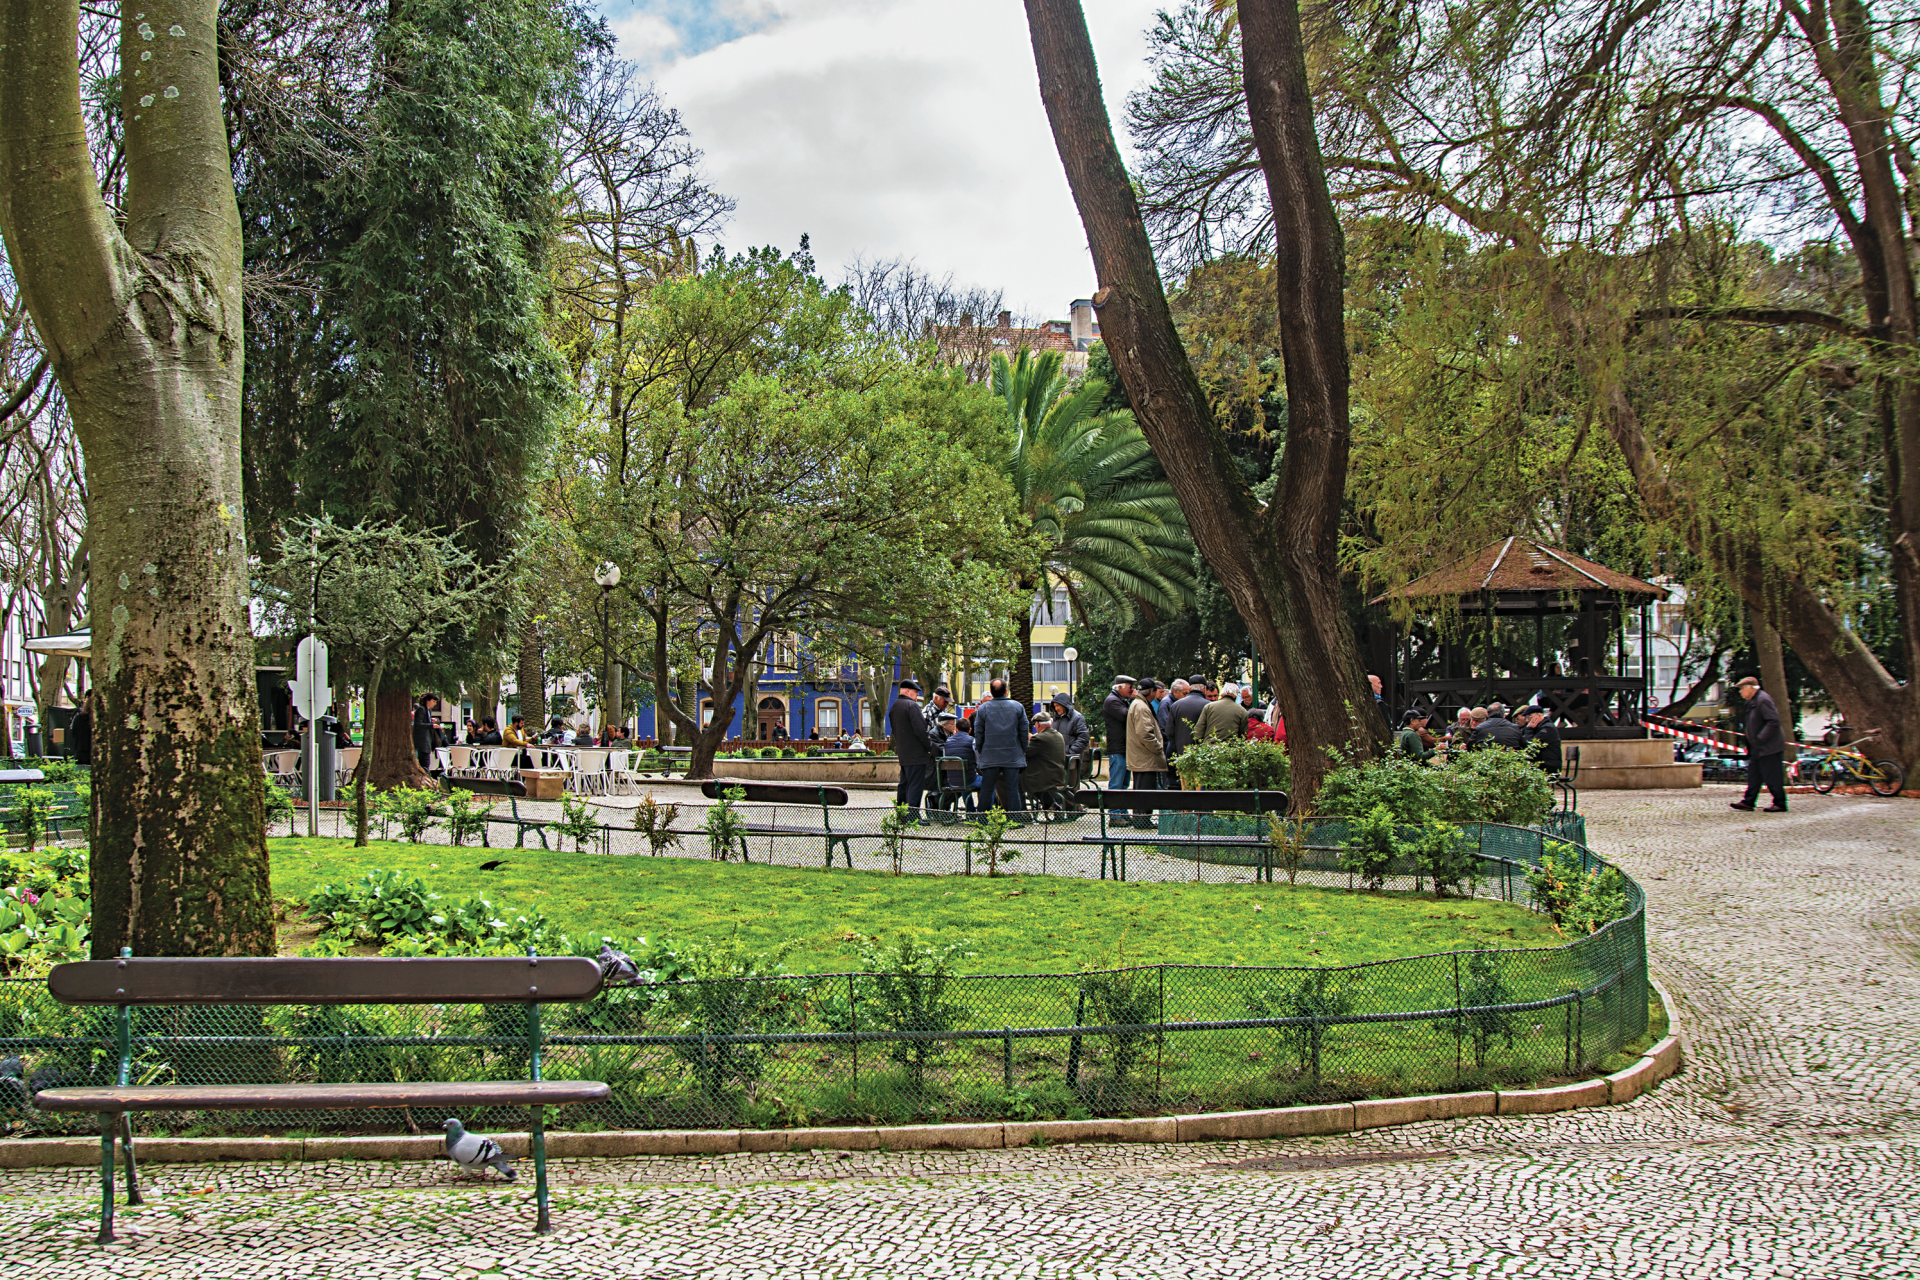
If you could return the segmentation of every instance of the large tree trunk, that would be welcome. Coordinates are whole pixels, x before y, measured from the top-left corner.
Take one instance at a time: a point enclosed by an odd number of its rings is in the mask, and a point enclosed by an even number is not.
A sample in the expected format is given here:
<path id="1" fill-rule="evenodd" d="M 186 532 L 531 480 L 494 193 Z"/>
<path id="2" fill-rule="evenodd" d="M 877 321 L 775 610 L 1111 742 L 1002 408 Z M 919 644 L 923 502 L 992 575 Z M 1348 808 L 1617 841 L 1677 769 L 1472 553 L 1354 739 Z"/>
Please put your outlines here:
<path id="1" fill-rule="evenodd" d="M 0 0 L 0 228 L 30 313 L 49 349 L 84 451 L 89 495 L 89 598 L 94 630 L 92 954 L 270 955 L 275 945 L 264 828 L 264 794 L 248 615 L 249 581 L 239 454 L 242 365 L 241 239 L 217 79 L 216 0 L 160 0 L 122 18 L 122 72 L 127 180 L 120 227 L 100 197 L 87 148 L 76 56 L 77 0 Z"/>
<path id="2" fill-rule="evenodd" d="M 1797 709 L 1790 696 L 1785 671 L 1785 653 L 1780 632 L 1768 623 L 1763 616 L 1756 614 L 1752 617 L 1754 646 L 1761 670 L 1762 687 L 1773 697 L 1782 718 L 1784 735 L 1791 741 L 1794 737 L 1794 728 L 1798 718 Z M 1787 752 L 1787 760 L 1797 759 L 1797 752 L 1790 746 Z"/>
<path id="3" fill-rule="evenodd" d="M 1294 748 L 1295 804 L 1309 805 L 1327 765 L 1323 748 L 1347 742 L 1367 756 L 1385 744 L 1340 595 L 1337 536 L 1349 440 L 1341 243 L 1315 138 L 1297 10 L 1286 0 L 1242 0 L 1240 18 L 1249 109 L 1278 227 L 1279 315 L 1289 403 L 1289 425 L 1275 499 L 1263 509 L 1253 497 L 1230 453 L 1175 329 L 1127 171 L 1114 142 L 1079 0 L 1026 0 L 1043 101 L 1089 241 L 1101 289 L 1094 296 L 1106 342 L 1144 432 L 1168 476 L 1201 551 L 1244 619 L 1270 671 Z"/>
<path id="4" fill-rule="evenodd" d="M 1030 713 L 1035 693 L 1031 652 L 1033 625 L 1032 601 L 1029 597 L 1027 608 L 1016 618 L 1016 655 L 1009 671 L 1009 696 Z"/>
<path id="5" fill-rule="evenodd" d="M 412 698 L 407 684 L 398 681 L 380 689 L 375 700 L 375 713 L 361 761 L 368 784 L 378 790 L 399 786 L 420 787 L 430 785 L 428 775 L 420 765 L 414 749 L 412 734 Z"/>
<path id="6" fill-rule="evenodd" d="M 544 729 L 546 716 L 544 650 L 536 627 L 531 621 L 522 624 L 519 636 L 517 663 L 518 713 L 524 717 L 530 735 Z"/>

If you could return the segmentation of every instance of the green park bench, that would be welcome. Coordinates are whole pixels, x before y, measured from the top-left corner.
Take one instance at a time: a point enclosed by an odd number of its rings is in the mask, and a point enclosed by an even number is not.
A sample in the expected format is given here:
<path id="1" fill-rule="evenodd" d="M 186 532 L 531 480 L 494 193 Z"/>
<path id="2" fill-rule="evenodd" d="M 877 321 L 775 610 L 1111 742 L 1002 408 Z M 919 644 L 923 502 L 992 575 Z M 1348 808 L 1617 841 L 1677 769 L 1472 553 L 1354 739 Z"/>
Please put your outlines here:
<path id="1" fill-rule="evenodd" d="M 1100 832 L 1081 836 L 1083 842 L 1100 844 L 1100 879 L 1107 879 L 1110 866 L 1116 880 L 1126 879 L 1126 853 L 1129 846 L 1147 846 L 1180 854 L 1183 849 L 1244 848 L 1254 860 L 1259 879 L 1272 880 L 1274 871 L 1267 834 L 1263 831 L 1250 834 L 1203 832 L 1205 815 L 1222 814 L 1266 815 L 1286 812 L 1291 799 L 1285 791 L 1140 789 L 1136 790 L 1087 790 L 1076 793 L 1075 799 L 1085 809 L 1099 812 Z M 1153 810 L 1168 814 L 1194 814 L 1195 833 L 1164 833 L 1156 829 L 1128 826 L 1116 828 L 1110 824 L 1109 814 L 1125 814 L 1130 823 L 1135 809 Z"/>
<path id="2" fill-rule="evenodd" d="M 532 1110 L 531 1143 L 536 1175 L 537 1234 L 550 1233 L 543 1107 L 608 1099 L 611 1089 L 605 1082 L 542 1080 L 541 1004 L 590 1000 L 601 990 L 602 974 L 594 960 L 579 957 L 431 958 L 132 958 L 124 948 L 120 959 L 57 964 L 47 976 L 49 994 L 69 1006 L 117 1006 L 115 1086 L 42 1089 L 33 1098 L 41 1111 L 91 1113 L 100 1116 L 101 1140 L 99 1244 L 113 1241 L 115 1141 L 120 1138 L 125 1158 L 128 1205 L 141 1205 L 130 1115 L 134 1112 L 345 1110 L 416 1107 L 440 1109 L 528 1105 Z M 208 1085 L 130 1085 L 137 1045 L 164 1044 L 170 1037 L 132 1034 L 132 1007 L 319 1005 L 356 1005 L 524 1004 L 525 1036 L 503 1039 L 502 1046 L 527 1052 L 529 1079 L 411 1083 L 227 1083 Z M 235 1048 L 265 1041 L 261 1037 L 225 1036 Z"/>
<path id="3" fill-rule="evenodd" d="M 822 839 L 826 866 L 831 868 L 836 848 L 840 851 L 848 868 L 852 870 L 851 833 L 832 831 L 832 809 L 847 807 L 849 795 L 844 788 L 802 783 L 768 783 L 716 779 L 702 783 L 702 794 L 708 799 L 719 800 L 727 790 L 741 789 L 744 802 L 772 806 L 768 811 L 745 814 L 739 841 L 743 861 L 750 861 L 747 838 L 752 835 L 781 836 L 809 836 Z M 789 819 L 782 821 L 780 806 L 789 806 Z M 807 818 L 794 816 L 796 810 Z M 807 820 L 817 813 L 817 821 Z"/>

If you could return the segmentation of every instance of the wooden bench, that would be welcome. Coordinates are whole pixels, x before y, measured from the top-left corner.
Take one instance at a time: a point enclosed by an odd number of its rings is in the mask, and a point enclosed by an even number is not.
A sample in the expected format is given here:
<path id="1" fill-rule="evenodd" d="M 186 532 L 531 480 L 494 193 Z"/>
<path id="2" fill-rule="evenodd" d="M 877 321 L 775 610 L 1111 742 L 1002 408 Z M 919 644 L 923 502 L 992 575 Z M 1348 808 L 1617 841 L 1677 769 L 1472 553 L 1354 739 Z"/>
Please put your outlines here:
<path id="1" fill-rule="evenodd" d="M 744 802 L 804 806 L 820 815 L 818 823 L 796 824 L 779 822 L 777 808 L 773 816 L 765 822 L 747 819 L 739 840 L 743 861 L 750 861 L 747 837 L 751 835 L 793 835 L 818 837 L 823 840 L 826 867 L 831 868 L 836 847 L 841 851 L 848 869 L 852 869 L 851 834 L 832 832 L 831 809 L 848 805 L 848 793 L 844 788 L 800 783 L 765 783 L 714 778 L 702 784 L 702 793 L 707 799 L 720 800 L 726 791 L 737 789 L 744 791 Z"/>
<path id="2" fill-rule="evenodd" d="M 137 1111 L 292 1110 L 526 1105 L 532 1108 L 531 1142 L 536 1173 L 537 1233 L 550 1233 L 543 1110 L 544 1106 L 605 1100 L 611 1091 L 605 1082 L 542 1080 L 540 1004 L 589 1000 L 600 990 L 602 975 L 595 961 L 581 957 L 429 958 L 132 958 L 124 948 L 120 959 L 59 964 L 48 973 L 48 993 L 68 1005 L 117 1006 L 117 1086 L 47 1089 L 35 1094 L 34 1105 L 44 1111 L 97 1113 L 102 1118 L 100 1244 L 113 1240 L 115 1139 L 123 1138 L 129 1205 L 140 1204 L 130 1113 Z M 399 1083 L 277 1083 L 165 1086 L 130 1086 L 134 1049 L 130 1012 L 132 1006 L 468 1004 L 525 1004 L 529 1080 Z"/>
<path id="3" fill-rule="evenodd" d="M 1196 833 L 1192 835 L 1166 834 L 1139 828 L 1137 834 L 1124 827 L 1119 831 L 1110 830 L 1109 813 L 1127 813 L 1139 809 L 1201 814 L 1228 813 L 1259 815 L 1286 812 L 1291 800 L 1287 792 L 1244 790 L 1088 790 L 1078 792 L 1075 798 L 1084 808 L 1100 812 L 1100 833 L 1081 837 L 1082 841 L 1101 844 L 1100 878 L 1106 880 L 1110 861 L 1116 880 L 1126 879 L 1126 851 L 1129 845 L 1148 845 L 1164 847 L 1243 847 L 1263 852 L 1256 865 L 1258 879 L 1272 880 L 1274 868 L 1265 853 L 1270 847 L 1267 834 L 1240 835 Z"/>

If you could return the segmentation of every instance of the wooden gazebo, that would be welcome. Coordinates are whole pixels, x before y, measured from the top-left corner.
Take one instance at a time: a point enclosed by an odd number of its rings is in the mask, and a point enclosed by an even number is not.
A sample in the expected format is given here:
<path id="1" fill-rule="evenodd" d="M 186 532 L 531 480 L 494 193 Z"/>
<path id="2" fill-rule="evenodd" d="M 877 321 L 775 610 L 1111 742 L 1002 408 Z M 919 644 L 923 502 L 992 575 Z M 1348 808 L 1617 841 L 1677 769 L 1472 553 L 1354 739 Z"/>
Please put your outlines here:
<path id="1" fill-rule="evenodd" d="M 1552 708 L 1566 740 L 1644 738 L 1650 669 L 1648 608 L 1667 594 L 1658 586 L 1526 537 L 1503 539 L 1370 602 L 1377 614 L 1368 629 L 1368 663 L 1384 679 L 1386 701 L 1398 712 L 1414 706 L 1447 720 L 1461 707 L 1538 700 Z M 1639 674 L 1629 676 L 1627 616 L 1638 608 Z M 1409 628 L 1394 624 L 1385 608 L 1403 599 L 1415 605 L 1415 620 Z"/>

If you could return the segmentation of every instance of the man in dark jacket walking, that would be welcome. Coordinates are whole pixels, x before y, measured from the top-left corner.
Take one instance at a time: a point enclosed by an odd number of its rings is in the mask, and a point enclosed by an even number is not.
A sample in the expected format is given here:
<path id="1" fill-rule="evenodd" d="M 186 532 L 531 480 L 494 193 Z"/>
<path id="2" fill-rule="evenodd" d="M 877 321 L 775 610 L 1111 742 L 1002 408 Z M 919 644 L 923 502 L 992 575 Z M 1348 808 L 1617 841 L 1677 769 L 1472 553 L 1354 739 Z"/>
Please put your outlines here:
<path id="1" fill-rule="evenodd" d="M 927 724 L 919 704 L 920 690 L 916 681 L 907 678 L 899 683 L 896 698 L 889 709 L 888 723 L 892 749 L 899 759 L 899 780 L 896 790 L 896 802 L 907 805 L 913 812 L 910 816 L 917 817 L 930 780 L 933 748 Z"/>
<path id="2" fill-rule="evenodd" d="M 1134 680 L 1130 675 L 1117 675 L 1111 692 L 1101 705 L 1105 732 L 1105 749 L 1109 758 L 1109 790 L 1122 790 L 1128 787 L 1128 767 L 1126 761 L 1126 738 L 1128 713 L 1133 700 Z"/>
<path id="3" fill-rule="evenodd" d="M 1785 739 L 1777 706 L 1771 695 L 1762 689 L 1756 677 L 1748 676 L 1738 683 L 1738 691 L 1746 701 L 1745 737 L 1748 752 L 1747 785 L 1743 800 L 1730 805 L 1734 810 L 1753 811 L 1762 785 L 1770 792 L 1773 802 L 1766 812 L 1787 812 L 1784 769 Z"/>
<path id="4" fill-rule="evenodd" d="M 989 686 L 990 698 L 975 712 L 973 732 L 976 740 L 976 753 L 982 777 L 980 804 L 988 808 L 997 801 L 1008 815 L 1018 814 L 1022 808 L 1022 772 L 1027 762 L 1026 750 L 1030 732 L 1026 710 L 1009 697 L 1005 679 L 993 679 Z"/>

